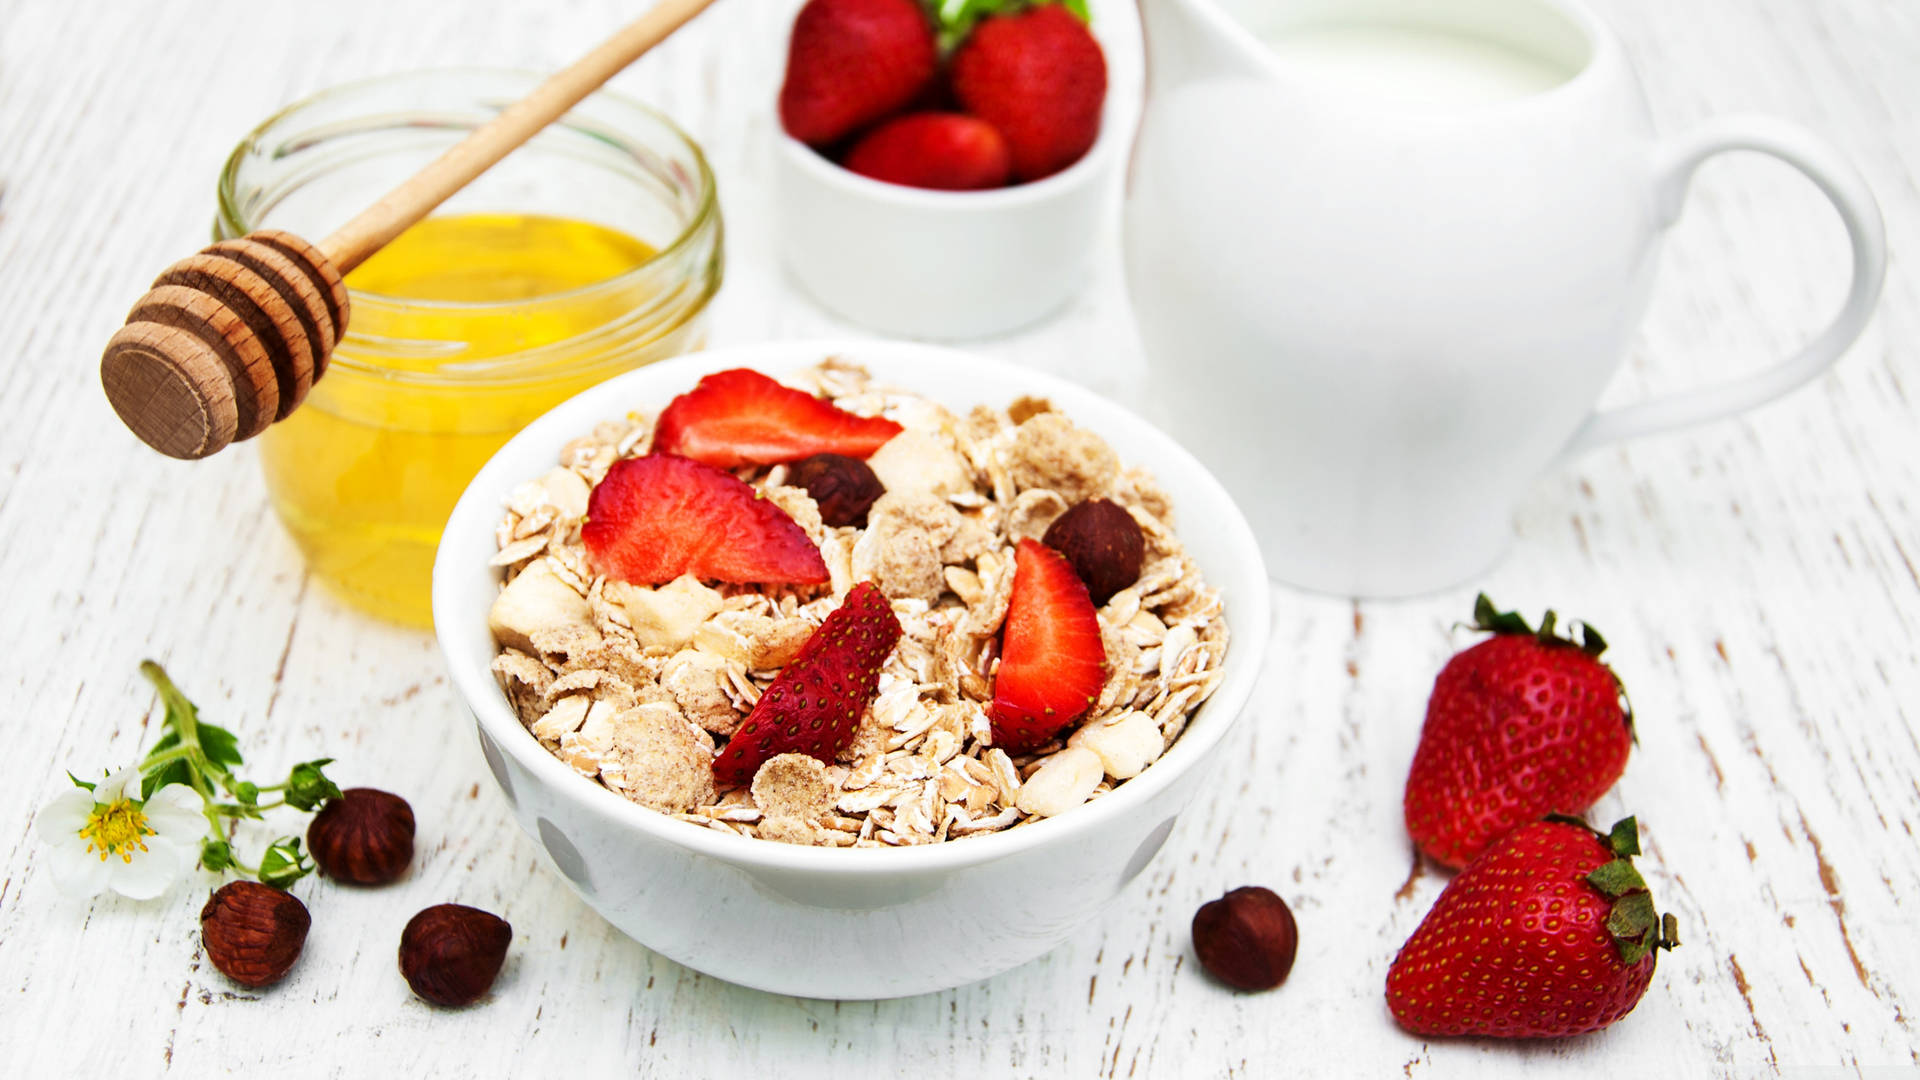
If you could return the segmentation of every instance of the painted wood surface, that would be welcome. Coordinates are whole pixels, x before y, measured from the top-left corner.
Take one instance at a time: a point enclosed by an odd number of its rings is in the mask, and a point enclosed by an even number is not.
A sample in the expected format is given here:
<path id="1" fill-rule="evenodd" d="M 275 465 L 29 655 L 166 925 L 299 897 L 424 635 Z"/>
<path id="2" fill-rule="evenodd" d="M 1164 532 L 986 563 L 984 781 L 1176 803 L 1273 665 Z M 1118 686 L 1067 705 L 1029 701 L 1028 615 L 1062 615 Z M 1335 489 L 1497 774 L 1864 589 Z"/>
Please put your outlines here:
<path id="1" fill-rule="evenodd" d="M 1920 245 L 1920 9 L 1902 0 L 1594 0 L 1626 40 L 1662 131 L 1736 109 L 1776 112 L 1820 130 L 1860 163 L 1885 206 L 1895 263 L 1878 320 L 1833 375 L 1747 418 L 1591 454 L 1542 479 L 1517 515 L 1513 555 L 1479 585 L 1531 613 L 1550 604 L 1605 629 L 1640 716 L 1640 743 L 1623 781 L 1594 814 L 1638 813 L 1648 834 L 1647 877 L 1685 930 L 1638 1011 L 1610 1031 L 1560 1044 L 1502 1045 L 1418 1040 L 1393 1028 L 1380 993 L 1387 963 L 1445 882 L 1410 855 L 1399 800 L 1431 677 L 1455 647 L 1472 588 L 1410 602 L 1357 604 L 1276 589 L 1276 635 L 1255 712 L 1210 798 L 1186 814 L 1158 861 L 1119 903 L 1050 956 L 982 984 L 902 1001 L 840 1004 L 770 996 L 704 978 L 616 934 L 570 894 L 494 793 L 428 635 L 368 622 L 312 583 L 267 505 L 251 447 L 196 464 L 160 460 L 117 427 L 95 381 L 98 350 L 157 268 L 205 241 L 216 169 L 246 128 L 286 102 L 343 80 L 432 64 L 558 67 L 635 11 L 611 0 L 532 4 L 349 0 L 326 4 L 4 1 L 0 7 L 0 677 L 8 731 L 0 765 L 0 1039 L 7 1075 L 483 1076 L 555 1071 L 652 1076 L 1491 1076 L 1639 1068 L 1651 1075 L 1908 1076 L 1920 1061 L 1920 867 L 1914 829 L 1920 818 L 1920 376 L 1920 294 L 1901 257 Z M 240 993 L 203 960 L 195 919 L 206 876 L 157 903 L 63 901 L 43 869 L 30 821 L 73 770 L 131 762 L 158 721 L 136 662 L 161 658 L 210 717 L 235 728 L 263 774 L 324 751 L 342 781 L 405 792 L 422 825 L 415 872 L 384 892 L 303 883 L 315 927 L 296 973 L 275 990 Z M 1708 165 L 1665 254 L 1658 300 L 1607 400 L 1621 401 L 1759 365 L 1817 326 L 1840 297 L 1846 256 L 1837 221 L 1808 185 L 1774 163 L 1733 157 Z M 800 298 L 771 259 L 767 147 L 790 0 L 728 0 L 614 83 L 677 117 L 713 154 L 728 220 L 728 281 L 714 308 L 714 344 L 852 332 Z M 512 956 L 489 1004 L 450 1014 L 413 1000 L 394 968 L 399 928 L 415 909 L 446 899 L 500 911 L 517 929 Z M 1186 927 L 1198 903 L 1247 882 L 1278 888 L 1298 912 L 1303 946 L 1290 983 L 1263 997 L 1228 993 L 1197 972 Z M 1110 237 L 1089 288 L 1051 324 L 977 347 L 1124 393 L 1141 366 Z M 1112 18 L 1117 85 L 1138 76 L 1125 6 Z"/>

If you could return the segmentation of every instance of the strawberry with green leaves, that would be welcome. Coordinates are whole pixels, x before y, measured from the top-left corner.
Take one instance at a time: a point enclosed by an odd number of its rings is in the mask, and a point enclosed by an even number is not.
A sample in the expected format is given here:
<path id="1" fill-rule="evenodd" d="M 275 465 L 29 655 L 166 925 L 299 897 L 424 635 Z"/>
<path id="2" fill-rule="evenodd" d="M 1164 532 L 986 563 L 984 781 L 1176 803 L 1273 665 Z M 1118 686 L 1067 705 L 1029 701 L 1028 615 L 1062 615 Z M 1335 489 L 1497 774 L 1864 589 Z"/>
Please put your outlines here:
<path id="1" fill-rule="evenodd" d="M 902 635 L 902 629 L 885 596 L 869 581 L 857 585 L 805 643 L 797 657 L 782 670 L 711 765 L 716 783 L 724 788 L 749 784 L 760 766 L 774 756 L 789 753 L 807 754 L 829 765 L 852 739 L 859 721 L 876 694 L 880 670 Z"/>
<path id="2" fill-rule="evenodd" d="M 1016 0 L 980 0 L 966 5 L 968 18 L 990 10 L 969 32 L 950 58 L 949 77 L 954 95 L 967 112 L 994 125 L 1011 149 L 1014 178 L 1019 182 L 1038 180 L 1067 168 L 1086 154 L 1099 135 L 1108 77 L 1103 51 L 1088 28 L 1084 7 L 1060 2 L 1021 3 Z"/>
<path id="3" fill-rule="evenodd" d="M 1591 626 L 1580 624 L 1579 641 L 1556 636 L 1555 614 L 1548 610 L 1536 632 L 1519 614 L 1497 612 L 1484 593 L 1476 601 L 1474 627 L 1495 635 L 1454 656 L 1437 677 L 1404 793 L 1406 828 L 1422 852 L 1447 866 L 1464 866 L 1507 831 L 1551 812 L 1579 814 L 1591 807 L 1622 775 L 1633 740 L 1631 717 L 1619 679 L 1599 659 L 1607 644 Z"/>
<path id="4" fill-rule="evenodd" d="M 1509 832 L 1453 879 L 1395 958 L 1387 975 L 1386 997 L 1394 1018 L 1405 1030 L 1418 1035 L 1542 1038 L 1571 1036 L 1604 1028 L 1629 1013 L 1645 994 L 1654 972 L 1658 951 L 1678 945 L 1675 917 L 1657 915 L 1649 889 L 1631 859 L 1640 851 L 1636 819 L 1626 817 L 1603 836 L 1580 819 L 1554 815 Z"/>

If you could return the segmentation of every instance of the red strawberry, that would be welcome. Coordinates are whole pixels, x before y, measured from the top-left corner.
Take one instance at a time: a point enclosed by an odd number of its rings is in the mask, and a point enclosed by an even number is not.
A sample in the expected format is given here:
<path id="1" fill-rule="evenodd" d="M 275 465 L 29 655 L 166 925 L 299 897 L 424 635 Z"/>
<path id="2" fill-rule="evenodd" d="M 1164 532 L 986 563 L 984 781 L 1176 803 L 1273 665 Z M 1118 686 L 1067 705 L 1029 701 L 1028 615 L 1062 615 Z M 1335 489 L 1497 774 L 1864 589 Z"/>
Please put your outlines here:
<path id="1" fill-rule="evenodd" d="M 1554 636 L 1554 612 L 1547 612 L 1537 633 L 1514 613 L 1497 613 L 1484 594 L 1476 602 L 1474 626 L 1496 635 L 1452 657 L 1436 679 L 1403 799 L 1406 827 L 1420 850 L 1441 863 L 1457 867 L 1472 860 L 1504 832 L 1549 812 L 1581 814 L 1607 792 L 1622 775 L 1633 739 L 1631 720 L 1617 676 L 1598 659 L 1607 645 L 1597 632 L 1582 623 L 1580 644 Z"/>
<path id="2" fill-rule="evenodd" d="M 1012 163 L 1006 142 L 991 124 L 970 116 L 946 112 L 920 112 L 889 120 L 860 139 L 844 162 L 849 170 L 882 181 L 915 187 L 948 190 L 976 190 L 1003 186 L 1008 180 Z"/>
<path id="3" fill-rule="evenodd" d="M 782 670 L 712 764 L 715 781 L 724 788 L 748 784 L 761 765 L 770 758 L 785 753 L 803 753 L 829 764 L 852 738 L 859 720 L 875 696 L 880 670 L 903 633 L 886 597 L 870 581 L 856 585 L 806 642 L 797 657 Z"/>
<path id="4" fill-rule="evenodd" d="M 1098 138 L 1108 78 L 1103 53 L 1085 24 L 1060 3 L 1043 3 L 1017 13 L 994 15 L 982 21 L 952 57 L 950 75 L 955 94 L 967 111 L 995 125 L 1011 147 L 1015 178 L 1027 182 L 1056 173 L 1080 159 Z"/>
<path id="5" fill-rule="evenodd" d="M 934 83 L 937 66 L 936 42 L 930 21 L 915 0 L 809 0 L 796 17 L 790 40 L 787 69 L 780 96 L 780 113 L 784 129 L 794 138 L 817 147 L 830 145 L 905 107 Z"/>
<path id="6" fill-rule="evenodd" d="M 694 388 L 671 401 L 656 423 L 653 448 L 656 453 L 673 453 L 722 468 L 793 461 L 823 452 L 864 459 L 902 430 L 899 424 L 881 417 L 863 417 L 845 411 L 824 400 L 784 385 L 751 369 L 731 369 L 706 376 Z"/>
<path id="7" fill-rule="evenodd" d="M 1554 816 L 1511 831 L 1452 880 L 1391 964 L 1385 994 L 1396 1021 L 1409 1032 L 1424 1035 L 1467 1035 L 1516 1038 L 1569 1036 L 1604 1028 L 1630 1012 L 1645 993 L 1656 966 L 1656 950 L 1678 945 L 1674 916 L 1658 918 L 1646 884 L 1630 860 L 1639 850 L 1635 819 L 1625 818 L 1603 837 L 1578 819 Z"/>
<path id="8" fill-rule="evenodd" d="M 615 579 L 642 585 L 662 584 L 689 572 L 701 579 L 740 583 L 823 583 L 829 575 L 817 547 L 785 512 L 726 471 L 681 457 L 657 453 L 646 457 L 617 461 L 591 493 L 582 538 L 595 567 Z"/>
<path id="9" fill-rule="evenodd" d="M 1084 583 L 1063 556 L 1033 539 L 1021 539 L 1016 549 L 1015 571 L 996 678 L 991 716 L 994 743 L 1014 753 L 1036 748 L 1086 713 L 1105 683 L 1105 656 L 1096 612 Z"/>

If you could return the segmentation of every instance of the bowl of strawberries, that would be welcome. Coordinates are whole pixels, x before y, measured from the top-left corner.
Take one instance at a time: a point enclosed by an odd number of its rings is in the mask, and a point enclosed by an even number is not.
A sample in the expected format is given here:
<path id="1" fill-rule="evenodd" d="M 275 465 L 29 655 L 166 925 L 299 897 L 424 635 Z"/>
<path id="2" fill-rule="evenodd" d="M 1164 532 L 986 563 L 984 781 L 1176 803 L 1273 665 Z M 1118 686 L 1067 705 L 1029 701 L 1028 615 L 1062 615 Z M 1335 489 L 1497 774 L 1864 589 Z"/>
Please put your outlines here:
<path id="1" fill-rule="evenodd" d="M 1004 333 L 1041 320 L 1064 305 L 1084 280 L 1125 134 L 1113 123 L 1106 55 L 1083 0 L 809 0 L 795 18 L 778 105 L 780 133 L 776 150 L 779 249 L 784 263 L 801 288 L 835 314 L 887 334 L 958 340 Z"/>

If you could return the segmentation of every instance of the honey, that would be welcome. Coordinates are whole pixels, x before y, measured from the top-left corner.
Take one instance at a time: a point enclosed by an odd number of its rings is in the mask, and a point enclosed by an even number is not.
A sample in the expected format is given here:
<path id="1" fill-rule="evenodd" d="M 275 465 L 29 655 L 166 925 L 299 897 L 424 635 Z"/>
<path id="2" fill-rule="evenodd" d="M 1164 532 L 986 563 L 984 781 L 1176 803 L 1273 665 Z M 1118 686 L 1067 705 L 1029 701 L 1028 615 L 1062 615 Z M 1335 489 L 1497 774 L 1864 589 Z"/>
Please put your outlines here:
<path id="1" fill-rule="evenodd" d="M 523 425 L 563 400 L 621 370 L 699 347 L 698 329 L 669 285 L 639 271 L 658 255 L 652 246 L 604 225 L 536 214 L 468 213 L 426 219 L 347 276 L 352 305 L 349 333 L 305 404 L 262 436 L 262 461 L 275 507 L 320 579 L 355 605 L 394 620 L 427 625 L 430 568 L 442 526 L 466 484 L 491 454 Z"/>

